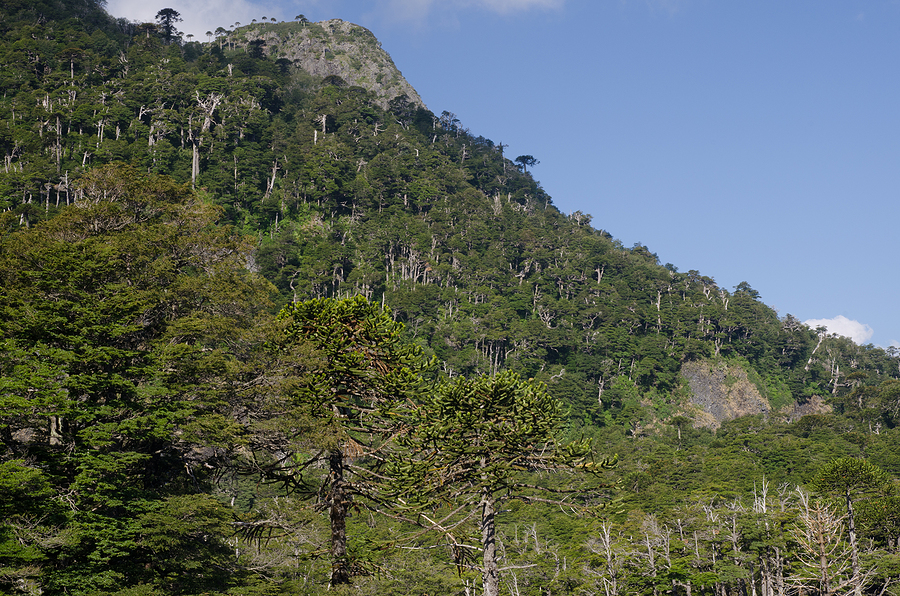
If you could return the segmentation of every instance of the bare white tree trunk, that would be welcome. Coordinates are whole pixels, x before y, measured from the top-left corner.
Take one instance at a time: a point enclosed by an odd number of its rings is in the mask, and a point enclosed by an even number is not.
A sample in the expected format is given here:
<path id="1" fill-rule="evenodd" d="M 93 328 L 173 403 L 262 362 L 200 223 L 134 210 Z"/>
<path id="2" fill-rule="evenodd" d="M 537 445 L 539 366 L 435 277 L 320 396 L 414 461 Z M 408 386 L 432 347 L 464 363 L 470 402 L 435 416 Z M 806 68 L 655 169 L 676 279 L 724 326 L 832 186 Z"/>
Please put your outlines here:
<path id="1" fill-rule="evenodd" d="M 497 561 L 497 555 L 495 525 L 495 499 L 489 488 L 484 488 L 482 492 L 482 521 L 481 526 L 483 553 L 483 596 L 499 596 L 499 571 Z"/>

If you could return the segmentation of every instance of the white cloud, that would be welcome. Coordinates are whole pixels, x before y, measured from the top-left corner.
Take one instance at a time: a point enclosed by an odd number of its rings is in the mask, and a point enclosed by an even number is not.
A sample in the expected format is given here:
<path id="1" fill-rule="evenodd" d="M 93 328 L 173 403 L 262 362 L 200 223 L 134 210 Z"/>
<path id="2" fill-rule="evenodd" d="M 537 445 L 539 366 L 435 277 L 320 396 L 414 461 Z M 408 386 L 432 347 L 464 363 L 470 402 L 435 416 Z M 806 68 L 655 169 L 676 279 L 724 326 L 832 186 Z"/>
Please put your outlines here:
<path id="1" fill-rule="evenodd" d="M 564 0 L 478 0 L 471 3 L 476 5 L 480 5 L 497 12 L 503 13 L 521 10 L 528 10 L 533 8 L 544 9 L 557 9 L 562 7 Z"/>
<path id="2" fill-rule="evenodd" d="M 826 327 L 829 333 L 833 333 L 849 338 L 857 344 L 862 345 L 866 343 L 874 334 L 874 330 L 868 325 L 847 318 L 841 315 L 828 319 L 812 319 L 804 321 L 804 324 L 814 329 L 820 326 Z"/>
<path id="3" fill-rule="evenodd" d="M 461 9 L 478 8 L 501 14 L 506 14 L 534 9 L 560 9 L 564 4 L 566 0 L 384 0 L 380 2 L 373 2 L 374 8 L 373 12 L 389 17 L 389 20 L 419 23 L 423 23 L 434 13 L 438 13 L 445 24 L 449 15 L 453 15 Z M 456 23 L 455 18 L 451 17 L 450 22 Z"/>
<path id="4" fill-rule="evenodd" d="M 156 14 L 162 6 L 170 7 L 179 12 L 182 20 L 176 27 L 186 34 L 193 34 L 196 41 L 206 41 L 205 31 L 214 31 L 218 27 L 230 28 L 236 21 L 248 25 L 252 19 L 259 19 L 263 16 L 285 19 L 293 18 L 294 14 L 286 17 L 277 2 L 264 2 L 256 3 L 245 0 L 170 0 L 163 4 L 149 3 L 144 0 L 107 0 L 106 7 L 108 13 L 115 17 L 124 17 L 132 21 L 147 22 L 154 22 Z"/>
<path id="5" fill-rule="evenodd" d="M 162 4 L 149 3 L 144 0 L 107 0 L 107 10 L 111 15 L 141 22 L 153 22 L 160 7 L 170 7 L 179 12 L 182 19 L 177 28 L 187 34 L 193 34 L 198 41 L 205 41 L 205 31 L 214 31 L 218 26 L 229 28 L 236 22 L 247 24 L 264 16 L 287 20 L 293 19 L 296 15 L 323 5 L 319 0 L 169 0 Z M 444 19 L 461 9 L 478 8 L 502 14 L 538 9 L 550 10 L 562 8 L 566 0 L 372 0 L 369 7 L 370 13 L 379 15 L 387 20 L 417 23 L 423 23 L 434 13 L 440 13 Z M 349 18 L 342 15 L 341 2 L 335 2 L 333 6 L 334 14 L 325 18 Z"/>

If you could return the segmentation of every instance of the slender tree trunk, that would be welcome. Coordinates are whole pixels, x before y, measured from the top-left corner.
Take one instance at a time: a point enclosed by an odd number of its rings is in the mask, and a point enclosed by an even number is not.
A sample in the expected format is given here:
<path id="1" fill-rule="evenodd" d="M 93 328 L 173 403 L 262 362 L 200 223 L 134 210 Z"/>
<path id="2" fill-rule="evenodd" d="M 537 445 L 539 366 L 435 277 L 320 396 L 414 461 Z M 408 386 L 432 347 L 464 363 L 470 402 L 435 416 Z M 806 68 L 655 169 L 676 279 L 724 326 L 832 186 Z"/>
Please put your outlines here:
<path id="1" fill-rule="evenodd" d="M 648 533 L 645 533 L 645 543 L 647 548 L 649 564 L 653 579 L 654 578 L 656 578 L 657 574 L 655 566 L 655 558 Z M 653 592 L 654 596 L 658 596 L 658 589 L 656 580 L 654 579 L 653 582 Z"/>
<path id="2" fill-rule="evenodd" d="M 774 596 L 773 583 L 773 575 L 771 555 L 767 552 L 760 557 L 760 590 L 762 596 Z"/>
<path id="3" fill-rule="evenodd" d="M 329 458 L 330 470 L 330 483 L 329 497 L 331 532 L 331 549 L 332 571 L 330 583 L 331 586 L 350 583 L 350 570 L 347 555 L 346 522 L 347 510 L 349 502 L 344 480 L 343 469 L 343 453 L 339 448 L 330 452 Z"/>
<path id="4" fill-rule="evenodd" d="M 482 521 L 481 526 L 483 553 L 483 596 L 499 596 L 499 573 L 497 559 L 495 529 L 495 499 L 490 489 L 486 487 L 482 490 Z"/>
<path id="5" fill-rule="evenodd" d="M 63 442 L 62 433 L 63 417 L 59 416 L 51 416 L 49 418 L 49 435 L 50 433 L 49 444 L 52 446 L 60 446 Z"/>
<path id="6" fill-rule="evenodd" d="M 192 160 L 191 181 L 192 187 L 196 187 L 197 180 L 199 172 L 199 155 L 198 146 L 195 140 L 192 147 Z"/>
<path id="7" fill-rule="evenodd" d="M 784 559 L 779 548 L 775 548 L 775 592 L 776 596 L 785 596 L 784 567 Z"/>
<path id="8" fill-rule="evenodd" d="M 853 506 L 849 488 L 846 492 L 846 500 L 848 515 L 848 528 L 849 540 L 851 551 L 851 559 L 853 592 L 855 596 L 862 596 L 862 588 L 861 573 L 859 561 L 857 540 Z"/>
<path id="9" fill-rule="evenodd" d="M 830 596 L 831 592 L 831 581 L 828 570 L 828 556 L 827 541 L 822 528 L 820 527 L 815 529 L 815 535 L 819 557 L 819 588 L 821 596 Z"/>

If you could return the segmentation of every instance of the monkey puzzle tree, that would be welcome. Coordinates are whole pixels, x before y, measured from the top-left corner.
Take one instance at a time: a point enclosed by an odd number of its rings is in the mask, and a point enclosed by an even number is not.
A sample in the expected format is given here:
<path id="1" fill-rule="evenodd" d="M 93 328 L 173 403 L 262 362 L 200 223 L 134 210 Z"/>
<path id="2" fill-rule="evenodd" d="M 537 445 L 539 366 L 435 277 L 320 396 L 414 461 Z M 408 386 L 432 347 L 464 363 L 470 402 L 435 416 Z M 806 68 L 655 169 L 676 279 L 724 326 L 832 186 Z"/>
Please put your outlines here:
<path id="1" fill-rule="evenodd" d="M 421 349 L 402 339 L 403 324 L 391 320 L 390 311 L 359 296 L 340 300 L 325 298 L 290 304 L 277 316 L 284 326 L 271 345 L 277 360 L 272 385 L 275 389 L 258 416 L 261 422 L 252 431 L 253 465 L 263 476 L 308 499 L 317 501 L 315 506 L 328 511 L 331 529 L 331 586 L 351 582 L 351 561 L 347 549 L 346 521 L 352 507 L 360 507 L 359 500 L 377 499 L 378 469 L 398 429 L 398 411 L 409 405 L 424 387 L 423 375 L 433 363 L 422 355 Z"/>
<path id="2" fill-rule="evenodd" d="M 881 469 L 865 460 L 846 457 L 834 459 L 820 469 L 813 481 L 813 486 L 822 493 L 839 498 L 846 510 L 848 535 L 850 548 L 853 592 L 858 596 L 862 594 L 863 580 L 859 558 L 859 550 L 856 529 L 856 512 L 854 506 L 858 500 L 877 494 L 889 483 L 889 477 Z"/>
<path id="3" fill-rule="evenodd" d="M 449 539 L 458 562 L 465 546 L 456 539 L 453 531 L 475 516 L 480 519 L 483 588 L 485 596 L 497 596 L 500 575 L 496 538 L 497 504 L 509 500 L 555 503 L 567 508 L 576 507 L 574 498 L 595 496 L 609 485 L 586 487 L 577 482 L 567 482 L 565 487 L 538 486 L 528 482 L 521 473 L 562 469 L 597 471 L 614 467 L 615 461 L 608 458 L 594 463 L 589 439 L 564 444 L 558 438 L 562 417 L 562 404 L 547 393 L 543 385 L 520 379 L 516 373 L 504 372 L 498 375 L 448 382 L 426 398 L 412 426 L 413 431 L 401 441 L 410 454 L 393 460 L 389 468 L 397 491 L 411 510 L 422 508 L 419 513 L 426 525 L 443 533 Z M 442 500 L 459 504 L 440 519 L 431 520 L 422 512 Z"/>
<path id="4" fill-rule="evenodd" d="M 530 155 L 522 155 L 515 158 L 514 162 L 518 164 L 523 168 L 523 172 L 527 173 L 527 167 L 532 167 L 540 163 L 536 158 Z"/>
<path id="5" fill-rule="evenodd" d="M 179 33 L 176 28 L 176 23 L 183 21 L 179 12 L 171 8 L 162 8 L 156 15 L 156 20 L 167 44 L 179 35 Z"/>
<path id="6" fill-rule="evenodd" d="M 798 488 L 799 506 L 796 522 L 789 532 L 800 549 L 795 553 L 794 572 L 787 580 L 799 591 L 812 592 L 822 596 L 830 596 L 854 585 L 855 576 L 848 576 L 847 572 L 851 566 L 848 561 L 849 549 L 846 543 L 842 538 L 845 516 L 841 515 L 821 499 L 811 499 L 809 494 Z"/>

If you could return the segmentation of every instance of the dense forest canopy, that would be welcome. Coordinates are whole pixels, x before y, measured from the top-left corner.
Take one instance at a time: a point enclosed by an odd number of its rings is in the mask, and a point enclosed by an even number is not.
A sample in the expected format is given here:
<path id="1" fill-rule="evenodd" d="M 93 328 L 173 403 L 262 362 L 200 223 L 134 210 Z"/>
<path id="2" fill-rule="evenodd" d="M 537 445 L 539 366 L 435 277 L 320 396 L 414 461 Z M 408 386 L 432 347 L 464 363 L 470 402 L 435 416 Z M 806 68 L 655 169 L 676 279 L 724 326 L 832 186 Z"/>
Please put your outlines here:
<path id="1" fill-rule="evenodd" d="M 625 247 L 580 212 L 562 214 L 534 178 L 535 156 L 505 157 L 504 146 L 469 131 L 450 110 L 437 115 L 403 94 L 385 102 L 375 79 L 367 88 L 305 72 L 280 42 L 301 29 L 307 37 L 371 44 L 371 33 L 307 22 L 258 24 L 210 33 L 205 43 L 180 38 L 175 12 L 145 25 L 111 17 L 94 0 L 11 1 L 0 8 L 0 351 L 0 588 L 4 593 L 87 594 L 311 593 L 344 583 L 381 593 L 463 593 L 479 582 L 486 593 L 570 594 L 747 593 L 895 593 L 898 574 L 900 363 L 896 351 L 857 344 L 773 311 L 747 281 L 730 290 L 697 271 L 681 272 L 641 245 Z M 570 453 L 565 467 L 507 454 L 499 442 L 513 420 L 525 453 Z M 575 486 L 591 486 L 569 510 L 557 506 Z M 488 453 L 510 457 L 490 482 Z M 834 480 L 834 468 L 859 476 L 852 485 Z"/>

